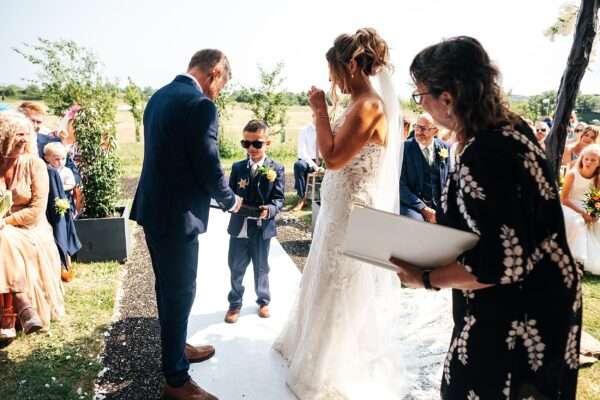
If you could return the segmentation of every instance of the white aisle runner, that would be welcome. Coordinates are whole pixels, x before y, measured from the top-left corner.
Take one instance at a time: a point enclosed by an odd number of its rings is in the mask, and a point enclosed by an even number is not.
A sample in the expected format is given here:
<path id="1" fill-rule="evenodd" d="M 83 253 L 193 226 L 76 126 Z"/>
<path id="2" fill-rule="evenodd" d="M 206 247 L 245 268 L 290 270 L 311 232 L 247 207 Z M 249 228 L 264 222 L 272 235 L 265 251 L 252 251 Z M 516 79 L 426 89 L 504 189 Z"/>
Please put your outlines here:
<path id="1" fill-rule="evenodd" d="M 208 232 L 199 236 L 199 260 L 196 297 L 189 320 L 188 333 L 188 342 L 192 344 L 212 344 L 216 349 L 216 355 L 208 361 L 191 365 L 190 374 L 199 385 L 223 400 L 294 400 L 294 396 L 285 385 L 286 364 L 280 355 L 272 350 L 271 346 L 286 320 L 297 290 L 301 275 L 294 263 L 275 238 L 271 241 L 270 258 L 271 319 L 258 318 L 252 266 L 248 267 L 244 281 L 245 290 L 243 307 L 240 318 L 236 324 L 228 324 L 223 321 L 228 308 L 227 295 L 230 289 L 230 275 L 227 262 L 229 236 L 226 231 L 230 215 L 211 208 Z"/>

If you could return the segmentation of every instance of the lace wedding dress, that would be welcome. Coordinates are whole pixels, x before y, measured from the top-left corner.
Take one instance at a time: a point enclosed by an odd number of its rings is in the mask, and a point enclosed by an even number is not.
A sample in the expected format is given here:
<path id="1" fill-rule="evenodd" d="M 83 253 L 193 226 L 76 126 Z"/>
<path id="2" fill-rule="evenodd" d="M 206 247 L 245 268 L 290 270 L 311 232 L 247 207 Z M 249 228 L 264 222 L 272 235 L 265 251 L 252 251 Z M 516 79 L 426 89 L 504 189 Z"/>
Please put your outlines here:
<path id="1" fill-rule="evenodd" d="M 402 399 L 407 398 L 429 399 L 438 396 L 442 361 L 448 346 L 452 328 L 449 293 L 426 293 L 422 290 L 401 289 L 397 276 L 389 271 L 371 266 L 344 256 L 341 249 L 352 205 L 357 204 L 379 208 L 382 160 L 387 148 L 376 144 L 367 144 L 343 169 L 326 172 L 322 185 L 322 203 L 296 301 L 289 319 L 273 347 L 290 363 L 287 384 L 300 400 Z M 398 180 L 385 190 L 398 192 Z"/>

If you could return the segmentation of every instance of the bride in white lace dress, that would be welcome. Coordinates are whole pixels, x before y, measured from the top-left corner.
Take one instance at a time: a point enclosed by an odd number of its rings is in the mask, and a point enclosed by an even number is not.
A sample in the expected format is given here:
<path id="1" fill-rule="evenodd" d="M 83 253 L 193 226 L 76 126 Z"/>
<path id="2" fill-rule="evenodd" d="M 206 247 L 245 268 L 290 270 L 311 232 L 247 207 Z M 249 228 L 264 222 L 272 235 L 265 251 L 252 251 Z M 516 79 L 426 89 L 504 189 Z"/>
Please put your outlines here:
<path id="1" fill-rule="evenodd" d="M 402 292 L 396 275 L 380 268 L 375 268 L 343 256 L 341 249 L 351 209 L 354 203 L 394 212 L 398 211 L 400 159 L 401 154 L 398 104 L 389 73 L 387 45 L 373 29 L 361 29 L 353 35 L 340 35 L 327 54 L 332 84 L 351 97 L 349 107 L 331 127 L 323 92 L 313 87 L 309 93 L 309 102 L 317 118 L 316 128 L 319 148 L 328 168 L 322 184 L 322 204 L 295 305 L 289 319 L 274 346 L 289 363 L 287 384 L 300 400 L 403 399 L 410 389 L 411 395 L 416 394 L 415 382 L 436 388 L 429 383 L 439 381 L 439 366 L 448 344 L 449 321 L 445 319 L 428 327 L 436 317 L 448 312 L 448 300 L 440 297 L 433 307 L 419 304 L 419 312 L 423 318 L 414 315 L 415 291 Z M 423 355 L 420 376 L 407 376 L 405 356 L 418 351 Z M 373 89 L 369 76 L 378 77 L 381 96 Z M 406 332 L 419 332 L 419 337 L 412 336 Z"/>

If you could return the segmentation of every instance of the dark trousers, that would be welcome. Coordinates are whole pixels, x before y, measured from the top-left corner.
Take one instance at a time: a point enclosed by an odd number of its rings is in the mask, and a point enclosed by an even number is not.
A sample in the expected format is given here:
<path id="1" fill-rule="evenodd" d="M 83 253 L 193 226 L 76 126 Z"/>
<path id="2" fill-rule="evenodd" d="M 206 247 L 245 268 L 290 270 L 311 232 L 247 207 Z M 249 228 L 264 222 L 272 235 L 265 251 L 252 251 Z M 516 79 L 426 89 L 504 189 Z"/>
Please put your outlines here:
<path id="1" fill-rule="evenodd" d="M 190 236 L 183 234 L 169 236 L 152 234 L 149 230 L 144 229 L 146 240 L 150 254 L 155 277 L 155 287 L 161 332 L 162 366 L 167 383 L 172 386 L 182 386 L 190 377 L 188 373 L 189 363 L 184 354 L 187 334 L 188 319 L 195 296 L 198 259 L 198 241 L 197 236 Z"/>
<path id="2" fill-rule="evenodd" d="M 243 279 L 247 268 L 250 262 L 252 262 L 254 273 L 254 280 L 255 292 L 257 296 L 257 303 L 260 305 L 266 305 L 270 303 L 271 298 L 270 294 L 268 274 L 270 269 L 268 262 L 268 258 L 270 246 L 270 239 L 263 239 L 261 231 L 248 232 L 249 238 L 245 239 L 230 237 L 228 257 L 228 261 L 231 274 L 231 291 L 229 292 L 228 299 L 230 305 L 230 309 L 240 309 L 242 306 L 244 290 Z"/>
<path id="3" fill-rule="evenodd" d="M 304 198 L 306 191 L 306 182 L 308 173 L 314 171 L 305 160 L 299 159 L 294 164 L 294 178 L 295 182 L 294 187 L 296 191 L 299 198 Z"/>

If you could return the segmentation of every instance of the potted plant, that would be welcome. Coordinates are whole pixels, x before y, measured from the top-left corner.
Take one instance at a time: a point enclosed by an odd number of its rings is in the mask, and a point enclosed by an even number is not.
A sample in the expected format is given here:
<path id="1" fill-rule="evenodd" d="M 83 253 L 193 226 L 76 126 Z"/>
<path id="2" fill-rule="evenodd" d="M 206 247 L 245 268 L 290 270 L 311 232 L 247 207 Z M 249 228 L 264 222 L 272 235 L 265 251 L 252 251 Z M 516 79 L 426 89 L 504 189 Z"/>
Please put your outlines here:
<path id="1" fill-rule="evenodd" d="M 72 41 L 51 41 L 40 38 L 35 45 L 24 44 L 25 50 L 14 49 L 33 64 L 39 66 L 41 70 L 38 81 L 42 88 L 43 99 L 55 115 L 62 116 L 63 112 L 75 104 L 81 106 L 70 122 L 68 128 L 74 130 L 76 139 L 85 205 L 81 216 L 75 223 L 82 247 L 76 258 L 84 262 L 113 260 L 124 261 L 129 253 L 128 210 L 124 207 L 118 207 L 120 164 L 117 152 L 115 119 L 118 90 L 115 84 L 108 82 L 99 71 L 99 62 L 91 52 Z"/>

